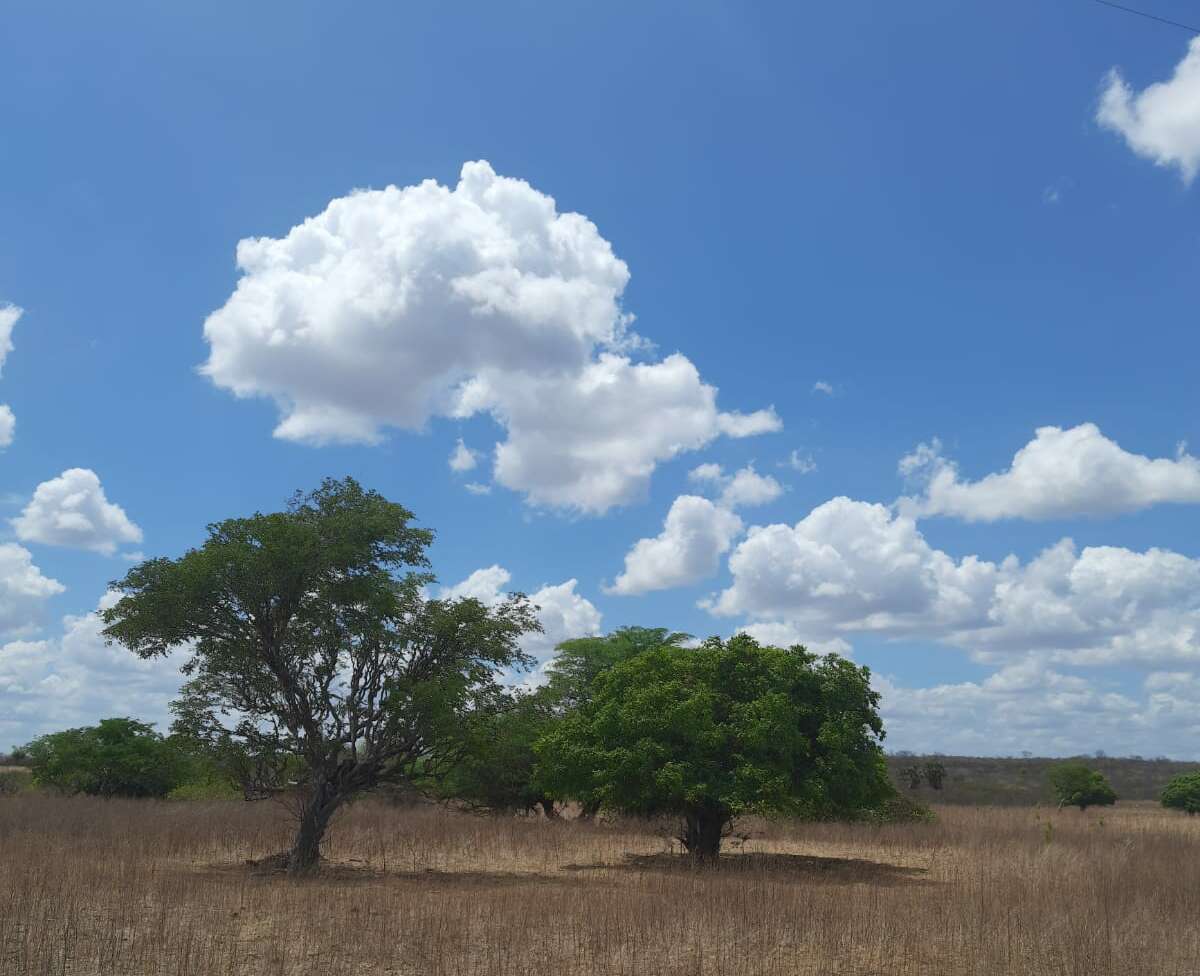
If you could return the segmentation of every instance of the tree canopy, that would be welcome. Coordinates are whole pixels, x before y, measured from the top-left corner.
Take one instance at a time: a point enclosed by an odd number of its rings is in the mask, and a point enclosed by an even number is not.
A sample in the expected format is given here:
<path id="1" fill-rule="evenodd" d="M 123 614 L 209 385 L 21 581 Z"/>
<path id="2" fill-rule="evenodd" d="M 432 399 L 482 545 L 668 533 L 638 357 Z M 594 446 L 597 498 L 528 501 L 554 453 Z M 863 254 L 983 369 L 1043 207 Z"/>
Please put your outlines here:
<path id="1" fill-rule="evenodd" d="M 1161 803 L 1165 808 L 1182 810 L 1191 815 L 1200 814 L 1200 771 L 1180 775 L 1172 779 L 1164 789 L 1161 795 Z"/>
<path id="2" fill-rule="evenodd" d="M 1055 765 L 1049 772 L 1049 779 L 1059 806 L 1076 806 L 1082 811 L 1091 806 L 1102 806 L 1115 804 L 1117 795 L 1105 777 L 1099 772 L 1091 769 L 1083 763 L 1069 762 Z"/>
<path id="3" fill-rule="evenodd" d="M 538 741 L 539 777 L 552 794 L 566 797 L 595 796 L 604 807 L 636 815 L 676 814 L 682 821 L 680 840 L 695 857 L 717 857 L 723 833 L 737 816 L 753 812 L 798 814 L 813 817 L 847 816 L 875 805 L 891 794 L 880 743 L 884 733 L 867 671 L 838 656 L 818 657 L 800 646 L 785 649 L 762 646 L 742 633 L 726 641 L 713 637 L 694 649 L 670 640 L 644 649 L 594 676 L 589 697 Z"/>
<path id="4" fill-rule="evenodd" d="M 493 711 L 475 717 L 462 727 L 461 760 L 433 784 L 436 794 L 444 798 L 456 800 L 470 807 L 497 812 L 530 812 L 540 807 L 548 817 L 556 816 L 554 801 L 541 784 L 536 769 L 535 742 L 550 729 L 557 718 L 557 708 L 546 687 L 532 691 L 518 691 L 507 697 L 504 703 Z"/>
<path id="5" fill-rule="evenodd" d="M 186 774 L 186 759 L 173 744 L 154 731 L 151 725 L 127 717 L 103 719 L 95 726 L 75 728 L 43 736 L 30 743 L 24 750 L 36 784 L 68 792 L 110 797 L 163 797 L 181 782 Z"/>
<path id="6" fill-rule="evenodd" d="M 320 839 L 336 810 L 355 794 L 385 782 L 433 777 L 461 758 L 464 722 L 499 705 L 498 669 L 528 664 L 517 643 L 522 634 L 539 628 L 533 606 L 520 593 L 491 608 L 474 599 L 427 599 L 429 530 L 412 527 L 413 513 L 349 479 L 327 480 L 312 493 L 295 495 L 285 510 L 210 524 L 206 541 L 177 559 L 159 558 L 142 562 L 114 585 L 123 597 L 103 613 L 106 636 L 145 658 L 180 650 L 189 655 L 182 669 L 190 678 L 175 706 L 178 729 L 227 754 L 252 758 L 264 793 L 285 788 L 298 799 L 299 828 L 287 861 L 290 872 L 303 872 L 318 864 Z"/>

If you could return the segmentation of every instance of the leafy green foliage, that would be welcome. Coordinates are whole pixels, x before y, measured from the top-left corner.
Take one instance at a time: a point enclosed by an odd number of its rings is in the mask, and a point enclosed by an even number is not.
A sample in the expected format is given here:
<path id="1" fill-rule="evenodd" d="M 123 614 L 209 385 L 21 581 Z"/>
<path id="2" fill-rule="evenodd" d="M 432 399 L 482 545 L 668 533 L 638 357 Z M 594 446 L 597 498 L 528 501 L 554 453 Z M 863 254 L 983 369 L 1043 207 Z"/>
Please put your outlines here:
<path id="1" fill-rule="evenodd" d="M 1191 815 L 1200 814 L 1200 771 L 1175 777 L 1166 787 L 1161 794 L 1161 803 L 1165 808 L 1181 810 Z"/>
<path id="2" fill-rule="evenodd" d="M 97 726 L 77 728 L 44 736 L 31 742 L 27 748 L 34 781 L 38 786 L 51 787 L 69 793 L 82 793 L 107 797 L 162 797 L 181 783 L 186 773 L 186 762 L 175 746 L 153 730 L 150 725 L 128 718 L 111 718 L 100 721 Z"/>
<path id="3" fill-rule="evenodd" d="M 571 639 L 558 644 L 554 658 L 548 669 L 548 695 L 563 709 L 573 708 L 590 699 L 592 688 L 597 677 L 614 666 L 648 650 L 664 647 L 678 647 L 690 639 L 690 635 L 661 628 L 623 627 L 605 636 Z"/>
<path id="4" fill-rule="evenodd" d="M 555 703 L 547 688 L 531 692 L 517 692 L 497 710 L 481 714 L 464 724 L 461 758 L 435 786 L 435 792 L 443 798 L 456 800 L 476 808 L 507 812 L 531 812 L 540 806 L 549 817 L 555 815 L 554 802 L 537 780 L 534 743 L 549 731 L 557 719 Z"/>
<path id="5" fill-rule="evenodd" d="M 925 780 L 932 789 L 940 791 L 943 787 L 946 773 L 945 767 L 943 763 L 935 760 L 924 763 L 922 769 Z"/>
<path id="6" fill-rule="evenodd" d="M 881 801 L 877 806 L 864 811 L 862 817 L 866 821 L 879 824 L 932 823 L 936 819 L 934 813 L 928 806 L 909 795 L 897 793 Z"/>
<path id="7" fill-rule="evenodd" d="M 299 873 L 317 865 L 321 837 L 335 811 L 353 795 L 377 785 L 439 775 L 461 758 L 461 724 L 500 703 L 497 670 L 527 663 L 517 644 L 520 635 L 539 628 L 533 606 L 520 594 L 493 608 L 474 600 L 429 600 L 424 597 L 432 532 L 410 526 L 413 513 L 348 479 L 326 481 L 312 493 L 295 495 L 286 510 L 210 524 L 206 542 L 177 559 L 155 558 L 132 568 L 116 586 L 123 598 L 104 613 L 105 635 L 145 658 L 185 649 L 190 655 L 182 669 L 190 678 L 176 707 L 178 731 L 207 744 L 216 756 L 243 763 L 258 796 L 283 790 L 302 799 L 297 812 L 300 825 L 288 868 Z"/>
<path id="8" fill-rule="evenodd" d="M 921 767 L 911 764 L 904 767 L 901 771 L 901 775 L 911 791 L 919 788 L 921 784 L 923 775 Z"/>
<path id="9" fill-rule="evenodd" d="M 1106 778 L 1100 773 L 1091 769 L 1083 763 L 1070 762 L 1058 764 L 1050 769 L 1049 780 L 1059 806 L 1076 806 L 1082 811 L 1091 806 L 1102 806 L 1115 804 L 1117 796 Z"/>
<path id="10" fill-rule="evenodd" d="M 868 672 L 835 655 L 821 658 L 798 646 L 787 650 L 762 646 L 744 634 L 724 641 L 713 637 L 694 650 L 671 643 L 646 649 L 595 676 L 590 697 L 538 742 L 539 776 L 553 796 L 596 796 L 605 807 L 635 815 L 673 814 L 682 817 L 684 847 L 701 858 L 718 855 L 722 833 L 736 816 L 752 812 L 824 817 L 849 816 L 876 805 L 891 794 L 879 741 L 884 734 Z"/>

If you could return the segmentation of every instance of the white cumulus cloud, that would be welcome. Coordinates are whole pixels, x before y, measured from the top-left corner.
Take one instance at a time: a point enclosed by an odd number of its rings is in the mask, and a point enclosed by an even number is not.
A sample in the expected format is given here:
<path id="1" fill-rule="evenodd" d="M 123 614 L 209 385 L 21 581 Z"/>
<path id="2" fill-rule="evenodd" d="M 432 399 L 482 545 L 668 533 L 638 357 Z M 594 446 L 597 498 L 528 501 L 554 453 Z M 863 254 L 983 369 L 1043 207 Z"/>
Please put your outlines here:
<path id="1" fill-rule="evenodd" d="M 923 495 L 900 500 L 901 511 L 917 516 L 942 515 L 973 521 L 994 521 L 1007 518 L 1044 519 L 1110 515 L 1140 510 L 1159 503 L 1200 503 L 1200 460 L 1180 450 L 1175 458 L 1150 458 L 1126 451 L 1101 433 L 1097 425 L 1086 423 L 1067 429 L 1049 426 L 1036 429 L 1035 438 L 1016 453 L 1008 470 L 973 481 L 962 480 L 955 464 L 942 456 L 940 443 L 922 444 L 900 461 L 900 474 L 925 481 Z"/>
<path id="2" fill-rule="evenodd" d="M 142 541 L 142 530 L 130 520 L 122 508 L 108 500 L 98 477 L 91 469 L 74 468 L 66 470 L 59 476 L 38 485 L 32 498 L 21 514 L 11 521 L 20 540 L 91 550 L 110 555 L 122 544 L 135 544 Z"/>
<path id="3" fill-rule="evenodd" d="M 600 631 L 602 617 L 600 611 L 588 600 L 576 591 L 577 579 L 570 579 L 562 583 L 544 586 L 527 595 L 538 608 L 537 616 L 543 628 L 543 633 L 526 635 L 521 640 L 522 649 L 535 658 L 539 669 L 551 658 L 556 645 L 567 639 L 597 635 Z M 511 573 L 498 564 L 476 570 L 459 583 L 440 589 L 438 596 L 443 599 L 456 599 L 470 597 L 490 606 L 502 601 L 507 596 Z"/>
<path id="4" fill-rule="evenodd" d="M 630 353 L 646 345 L 630 331 L 620 301 L 630 273 L 594 225 L 579 213 L 559 213 L 553 199 L 520 180 L 500 177 L 483 161 L 465 164 L 455 188 L 428 180 L 416 186 L 357 192 L 337 200 L 281 238 L 243 239 L 236 258 L 243 274 L 234 293 L 204 324 L 211 355 L 202 370 L 218 385 L 240 396 L 270 396 L 280 407 L 279 437 L 313 443 L 378 441 L 385 428 L 419 429 L 433 416 L 491 415 L 507 432 L 496 452 L 494 480 L 540 504 L 597 514 L 640 497 L 656 465 L 721 436 L 748 436 L 780 427 L 771 409 L 742 414 L 718 411 L 715 388 L 703 382 L 693 364 L 679 352 L 656 362 L 634 362 Z"/>
<path id="5" fill-rule="evenodd" d="M 875 504 L 838 497 L 819 506 L 797 524 L 753 527 L 728 558 L 733 583 L 706 605 L 717 615 L 746 617 L 745 629 L 766 624 L 786 625 L 805 642 L 870 633 L 893 639 L 931 640 L 964 649 L 977 661 L 993 664 L 1034 653 L 1043 663 L 1078 666 L 1124 665 L 1157 669 L 1200 666 L 1200 560 L 1154 547 L 1142 552 L 1111 546 L 1076 547 L 1070 539 L 1062 540 L 1023 564 L 1012 555 L 997 563 L 970 555 L 958 559 L 930 545 L 911 518 Z"/>
<path id="6" fill-rule="evenodd" d="M 705 463 L 689 471 L 689 481 L 712 489 L 717 496 L 715 501 L 695 495 L 680 495 L 674 501 L 657 536 L 637 540 L 625 556 L 625 569 L 605 592 L 618 595 L 633 595 L 688 585 L 712 576 L 718 571 L 721 557 L 743 531 L 743 521 L 733 512 L 735 508 L 762 505 L 775 500 L 783 493 L 783 486 L 773 477 L 761 475 L 750 464 L 729 475 L 717 463 Z"/>
<path id="7" fill-rule="evenodd" d="M 696 483 L 707 484 L 719 489 L 719 505 L 729 509 L 762 505 L 774 501 L 783 494 L 783 486 L 774 478 L 768 475 L 760 475 L 751 463 L 728 476 L 719 464 L 708 463 L 698 466 L 689 472 L 689 479 Z"/>
<path id="8" fill-rule="evenodd" d="M 14 543 L 0 543 L 0 635 L 12 635 L 30 633 L 40 623 L 45 602 L 52 597 L 65 591 L 65 587 L 56 580 L 46 577 L 34 563 L 31 553 L 23 547 Z"/>
<path id="9" fill-rule="evenodd" d="M 633 595 L 686 585 L 713 575 L 718 569 L 721 555 L 728 551 L 744 526 L 737 515 L 705 498 L 693 495 L 681 495 L 675 499 L 665 519 L 663 529 L 656 537 L 639 539 L 625 556 L 625 568 L 606 592 L 622 595 Z"/>
<path id="10" fill-rule="evenodd" d="M 11 641 L 0 646 L 0 742 L 20 744 L 40 734 L 97 722 L 106 717 L 129 716 L 156 723 L 164 732 L 170 720 L 167 707 L 182 682 L 178 660 L 171 658 L 144 660 L 118 645 L 106 646 L 98 613 L 64 617 L 62 635 L 48 639 Z M 111 592 L 100 601 L 99 609 L 104 609 L 119 597 Z"/>
<path id="11" fill-rule="evenodd" d="M 1177 166 L 1185 182 L 1191 182 L 1200 166 L 1200 38 L 1195 38 L 1169 80 L 1152 84 L 1136 93 L 1116 68 L 1107 75 L 1095 119 L 1103 127 L 1120 134 L 1135 153 L 1163 167 Z"/>

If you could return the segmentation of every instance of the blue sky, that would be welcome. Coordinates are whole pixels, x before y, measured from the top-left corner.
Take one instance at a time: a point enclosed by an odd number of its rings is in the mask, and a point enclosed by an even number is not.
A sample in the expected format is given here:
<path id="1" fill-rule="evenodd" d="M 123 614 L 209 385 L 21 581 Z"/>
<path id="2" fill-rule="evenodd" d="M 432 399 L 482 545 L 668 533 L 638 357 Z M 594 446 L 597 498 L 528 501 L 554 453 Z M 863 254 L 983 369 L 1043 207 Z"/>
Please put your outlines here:
<path id="1" fill-rule="evenodd" d="M 176 554 L 201 540 L 207 521 L 277 506 L 294 490 L 346 473 L 402 502 L 438 532 L 433 562 L 444 585 L 488 597 L 508 587 L 542 595 L 549 639 L 633 622 L 722 635 L 738 629 L 846 652 L 876 672 L 893 748 L 989 753 L 1093 750 L 1200 758 L 1200 480 L 1192 310 L 1200 237 L 1192 175 L 1200 156 L 1200 77 L 1185 33 L 1091 3 L 978 5 L 934 0 L 919 4 L 382 4 L 9 4 L 0 15 L 0 301 L 20 309 L 0 385 L 16 424 L 1 457 L 0 743 L 126 711 L 164 721 L 178 663 L 145 665 L 99 641 L 92 610 L 135 555 Z M 460 437 L 475 466 L 456 472 L 447 463 Z M 1186 21 L 1187 4 L 1160 0 L 1153 11 Z"/>

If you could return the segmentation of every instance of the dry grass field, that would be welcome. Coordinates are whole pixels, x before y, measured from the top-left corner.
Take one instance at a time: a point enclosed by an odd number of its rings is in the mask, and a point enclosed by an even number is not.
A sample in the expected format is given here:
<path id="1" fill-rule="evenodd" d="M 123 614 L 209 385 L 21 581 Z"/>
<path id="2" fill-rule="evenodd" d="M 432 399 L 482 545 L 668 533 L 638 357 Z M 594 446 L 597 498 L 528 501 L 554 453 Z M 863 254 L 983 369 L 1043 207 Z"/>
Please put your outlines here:
<path id="1" fill-rule="evenodd" d="M 222 974 L 419 974 L 423 976 L 592 976 L 798 974 L 817 976 L 1020 974 L 1067 976 L 1178 976 L 1200 973 L 1200 822 L 1140 804 L 1086 813 L 1010 808 L 942 807 L 937 824 L 894 826 L 753 824 L 753 836 L 714 869 L 693 869 L 646 825 L 558 823 L 532 819 L 491 819 L 367 800 L 335 821 L 324 875 L 297 883 L 246 862 L 286 845 L 286 814 L 273 804 L 106 801 L 27 794 L 0 801 L 0 973 L 32 974 Z"/>

